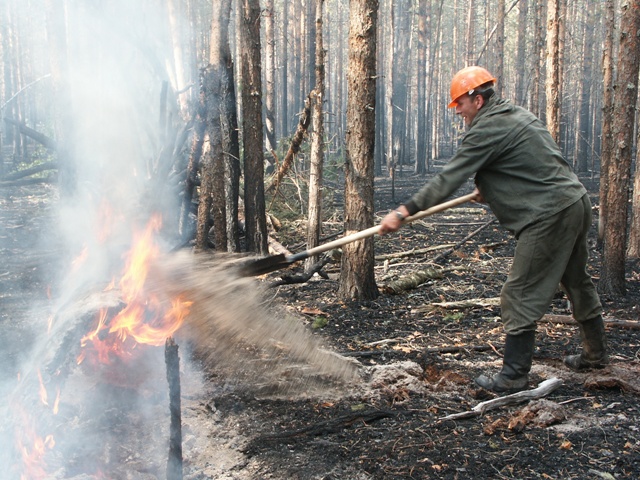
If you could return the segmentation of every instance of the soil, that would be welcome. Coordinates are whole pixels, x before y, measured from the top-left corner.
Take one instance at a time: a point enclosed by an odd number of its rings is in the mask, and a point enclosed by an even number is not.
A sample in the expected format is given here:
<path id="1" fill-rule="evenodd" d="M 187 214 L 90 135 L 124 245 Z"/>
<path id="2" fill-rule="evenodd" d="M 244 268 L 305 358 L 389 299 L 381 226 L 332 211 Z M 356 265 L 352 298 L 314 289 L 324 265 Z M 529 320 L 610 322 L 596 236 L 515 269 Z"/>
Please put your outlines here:
<path id="1" fill-rule="evenodd" d="M 328 349 L 358 362 L 362 380 L 343 387 L 338 395 L 300 389 L 273 395 L 231 382 L 215 369 L 184 366 L 182 403 L 184 479 L 463 479 L 508 478 L 531 479 L 640 478 L 640 335 L 637 323 L 640 319 L 640 264 L 627 264 L 627 297 L 603 299 L 612 364 L 603 370 L 575 374 L 564 367 L 561 358 L 580 349 L 576 326 L 562 321 L 571 314 L 567 300 L 559 290 L 538 330 L 531 387 L 551 378 L 561 378 L 562 385 L 542 399 L 503 406 L 466 419 L 442 420 L 444 416 L 466 411 L 496 396 L 475 386 L 475 376 L 500 369 L 503 340 L 497 296 L 506 277 L 515 245 L 511 235 L 494 222 L 451 251 L 447 250 L 494 218 L 483 205 L 471 204 L 423 220 L 375 241 L 377 257 L 436 246 L 432 251 L 377 260 L 375 272 L 380 296 L 373 301 L 346 303 L 337 299 L 338 265 L 331 263 L 305 283 L 274 286 L 270 291 L 276 302 L 298 318 Z M 0 360 L 3 366 L 3 394 L 16 398 L 10 380 L 16 378 L 38 331 L 34 326 L 35 313 L 50 303 L 48 288 L 57 278 L 50 267 L 63 265 L 55 240 L 46 238 L 56 202 L 54 191 L 46 186 L 9 188 L 0 192 L 0 243 L 2 262 L 0 270 Z M 96 475 L 79 467 L 60 469 L 51 478 L 163 478 L 164 462 L 145 462 L 145 445 L 152 437 L 162 452 L 166 443 L 164 428 L 126 446 L 128 456 L 120 457 L 118 468 Z M 388 178 L 376 180 L 376 209 L 380 216 L 416 190 L 425 178 L 400 176 L 392 190 Z M 441 273 L 408 290 L 390 294 L 389 286 L 400 277 L 434 268 Z M 296 252 L 304 235 L 301 223 L 288 222 L 273 237 Z M 115 396 L 102 413 L 119 429 L 125 421 L 115 421 L 127 395 Z M 146 402 L 157 406 L 162 424 L 169 417 L 163 395 L 145 394 Z M 593 247 L 589 270 L 597 282 L 601 260 L 592 229 Z M 291 271 L 273 273 L 258 280 L 270 286 L 301 269 L 296 265 Z M 325 236 L 341 231 L 340 220 L 326 223 Z M 584 180 L 597 206 L 597 184 Z M 340 193 L 336 193 L 332 207 L 339 211 Z M 110 435 L 124 442 L 120 431 Z"/>

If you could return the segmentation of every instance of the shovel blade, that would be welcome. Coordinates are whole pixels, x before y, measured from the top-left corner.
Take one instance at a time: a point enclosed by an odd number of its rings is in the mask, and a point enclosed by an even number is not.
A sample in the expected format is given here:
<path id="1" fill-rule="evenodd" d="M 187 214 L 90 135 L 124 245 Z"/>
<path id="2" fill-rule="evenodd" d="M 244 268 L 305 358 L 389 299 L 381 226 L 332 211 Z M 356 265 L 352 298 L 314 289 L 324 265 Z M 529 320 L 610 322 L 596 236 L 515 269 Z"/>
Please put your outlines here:
<path id="1" fill-rule="evenodd" d="M 278 254 L 280 255 L 269 256 L 247 263 L 240 268 L 240 274 L 243 276 L 258 276 L 273 272 L 286 267 L 292 263 L 285 254 Z"/>

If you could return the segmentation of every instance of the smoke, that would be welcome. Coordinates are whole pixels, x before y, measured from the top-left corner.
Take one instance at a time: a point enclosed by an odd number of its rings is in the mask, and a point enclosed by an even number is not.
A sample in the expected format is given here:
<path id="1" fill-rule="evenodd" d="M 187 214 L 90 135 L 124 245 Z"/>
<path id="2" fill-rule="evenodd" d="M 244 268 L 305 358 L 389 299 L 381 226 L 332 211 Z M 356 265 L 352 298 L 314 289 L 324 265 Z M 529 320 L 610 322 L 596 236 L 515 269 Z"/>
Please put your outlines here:
<path id="1" fill-rule="evenodd" d="M 119 298 L 103 291 L 122 270 L 125 252 L 130 248 L 134 234 L 145 227 L 152 214 L 161 212 L 166 226 L 159 240 L 163 249 L 176 245 L 174 221 L 178 197 L 158 175 L 160 152 L 167 139 L 167 121 L 162 122 L 161 111 L 166 108 L 168 123 L 178 118 L 175 99 L 170 92 L 165 103 L 160 103 L 163 85 L 173 92 L 173 59 L 165 1 L 69 0 L 49 3 L 62 14 L 64 31 L 54 31 L 45 21 L 46 2 L 13 2 L 15 25 L 31 26 L 34 37 L 52 36 L 41 43 L 34 42 L 33 58 L 43 59 L 47 69 L 54 37 L 62 40 L 67 66 L 63 73 L 64 88 L 68 95 L 58 98 L 59 86 L 54 75 L 38 83 L 37 88 L 44 93 L 48 105 L 57 102 L 55 116 L 69 120 L 61 145 L 74 166 L 75 179 L 73 192 L 54 200 L 57 209 L 46 213 L 39 242 L 31 247 L 53 252 L 49 262 L 38 261 L 39 281 L 51 282 L 51 299 L 46 307 L 24 311 L 24 330 L 13 350 L 20 350 L 19 378 L 11 377 L 3 388 L 2 425 L 0 429 L 0 478 L 74 478 L 82 475 L 124 479 L 127 469 L 161 473 L 166 456 L 166 383 L 162 348 L 137 348 L 128 360 L 102 367 L 88 363 L 77 364 L 81 338 L 93 327 L 100 308 L 121 308 Z M 30 285 L 26 285 L 22 294 L 28 299 Z M 8 268 L 22 268 L 17 260 Z M 28 57 L 19 60 L 28 66 Z M 33 68 L 46 68 L 40 63 Z"/>
<path id="2" fill-rule="evenodd" d="M 32 327 L 28 346 L 24 344 L 19 379 L 12 379 L 2 409 L 0 432 L 0 464 L 8 467 L 0 473 L 0 478 L 133 478 L 130 472 L 144 472 L 145 478 L 162 475 L 166 458 L 168 415 L 167 391 L 162 348 L 138 346 L 129 355 L 104 365 L 89 358 L 78 364 L 82 351 L 80 341 L 94 326 L 101 310 L 113 315 L 123 307 L 123 298 L 108 285 L 121 274 L 133 238 L 159 211 L 165 223 L 157 240 L 164 255 L 156 264 L 148 288 L 166 304 L 179 293 L 194 303 L 185 328 L 178 335 L 184 346 L 181 353 L 185 375 L 196 384 L 200 379 L 186 359 L 191 348 L 203 368 L 214 370 L 224 382 L 265 394 L 282 393 L 310 393 L 318 385 L 326 396 L 330 384 L 357 380 L 357 367 L 321 348 L 320 342 L 309 334 L 299 320 L 266 303 L 256 282 L 233 274 L 234 263 L 228 258 L 205 259 L 188 254 L 166 254 L 177 242 L 176 229 L 177 196 L 161 175 L 158 160 L 168 132 L 160 112 L 168 106 L 175 119 L 179 114 L 170 94 L 167 103 L 160 102 L 163 83 L 175 90 L 184 86 L 175 84 L 168 18 L 162 2 L 119 0 L 104 1 L 68 0 L 53 7 L 65 9 L 69 104 L 62 107 L 73 128 L 66 138 L 68 152 L 75 166 L 76 179 L 74 193 L 58 198 L 56 212 L 49 212 L 40 245 L 57 253 L 42 277 L 52 281 L 52 297 L 47 306 L 25 312 L 25 319 Z"/>

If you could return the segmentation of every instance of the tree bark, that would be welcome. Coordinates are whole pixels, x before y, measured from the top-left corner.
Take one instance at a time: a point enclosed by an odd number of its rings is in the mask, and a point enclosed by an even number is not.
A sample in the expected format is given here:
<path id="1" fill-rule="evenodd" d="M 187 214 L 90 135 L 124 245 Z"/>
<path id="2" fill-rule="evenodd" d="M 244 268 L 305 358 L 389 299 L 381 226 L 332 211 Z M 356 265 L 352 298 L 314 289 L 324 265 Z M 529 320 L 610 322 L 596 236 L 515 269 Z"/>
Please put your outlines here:
<path id="1" fill-rule="evenodd" d="M 277 147 L 275 127 L 275 49 L 274 26 L 274 0 L 267 0 L 265 4 L 265 11 L 264 15 L 265 21 L 265 70 L 264 74 L 265 80 L 265 124 L 267 147 L 269 151 L 275 151 Z M 272 159 L 269 163 L 273 163 Z"/>
<path id="2" fill-rule="evenodd" d="M 603 106 L 602 110 L 603 114 L 602 129 L 600 179 L 600 208 L 598 220 L 598 237 L 599 243 L 603 243 L 605 230 L 606 218 L 607 194 L 609 189 L 608 184 L 608 178 L 609 165 L 612 158 L 613 140 L 612 128 L 613 120 L 613 72 L 615 16 L 614 0 L 606 0 L 605 7 L 605 38 L 603 52 Z"/>
<path id="3" fill-rule="evenodd" d="M 315 89 L 311 98 L 312 106 L 312 118 L 313 128 L 311 150 L 311 161 L 309 179 L 309 202 L 307 236 L 307 249 L 313 248 L 319 245 L 322 223 L 322 184 L 324 157 L 324 130 L 323 107 L 325 95 L 325 81 L 324 60 L 325 54 L 323 38 L 323 8 L 324 0 L 315 0 L 316 5 L 315 48 Z M 305 260 L 305 270 L 309 271 L 319 259 L 316 255 Z"/>
<path id="4" fill-rule="evenodd" d="M 560 87 L 562 80 L 560 66 L 560 32 L 561 26 L 560 9 L 560 2 L 563 0 L 548 0 L 547 7 L 547 41 L 546 72 L 547 76 L 546 81 L 546 123 L 548 129 L 556 143 L 560 143 L 560 120 L 561 110 Z"/>
<path id="5" fill-rule="evenodd" d="M 518 4 L 519 11 L 518 20 L 518 29 L 516 55 L 515 99 L 517 105 L 525 106 L 526 102 L 526 86 L 530 76 L 527 74 L 526 61 L 527 28 L 528 16 L 528 0 L 520 0 Z"/>
<path id="6" fill-rule="evenodd" d="M 350 0 L 349 65 L 347 75 L 348 84 L 345 182 L 345 234 L 350 234 L 373 225 L 374 212 L 373 197 L 373 157 L 375 133 L 376 53 L 376 36 L 378 0 Z M 378 293 L 374 273 L 374 258 L 373 239 L 370 238 L 344 246 L 339 283 L 339 296 L 344 299 L 361 300 L 377 298 Z"/>
<path id="7" fill-rule="evenodd" d="M 631 162 L 633 143 L 633 133 L 629 126 L 634 124 L 638 90 L 638 74 L 640 66 L 640 45 L 638 35 L 640 31 L 640 0 L 629 0 L 622 5 L 617 84 L 614 90 L 614 110 L 616 114 L 613 121 L 613 150 L 608 169 L 608 189 L 605 210 L 607 215 L 604 239 L 604 255 L 599 290 L 603 293 L 618 296 L 626 294 L 625 275 L 625 253 L 628 228 L 627 228 Z"/>
<path id="8" fill-rule="evenodd" d="M 244 191 L 247 250 L 264 255 L 268 254 L 268 240 L 266 220 L 266 212 L 264 192 L 264 166 L 263 143 L 261 60 L 260 45 L 260 5 L 259 0 L 241 0 L 241 34 L 242 106 L 243 110 L 242 123 L 244 158 Z"/>

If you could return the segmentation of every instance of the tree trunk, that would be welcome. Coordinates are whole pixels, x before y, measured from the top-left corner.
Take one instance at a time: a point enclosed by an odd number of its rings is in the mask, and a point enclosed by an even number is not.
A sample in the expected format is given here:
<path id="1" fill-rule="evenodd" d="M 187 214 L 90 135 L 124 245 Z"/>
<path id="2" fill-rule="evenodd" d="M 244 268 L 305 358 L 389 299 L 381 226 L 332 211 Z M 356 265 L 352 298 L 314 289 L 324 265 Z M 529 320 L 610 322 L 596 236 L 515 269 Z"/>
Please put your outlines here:
<path id="1" fill-rule="evenodd" d="M 270 151 L 276 151 L 277 147 L 275 128 L 275 49 L 274 26 L 274 0 L 267 0 L 265 4 L 265 11 L 264 15 L 265 21 L 265 70 L 264 74 L 265 80 L 265 121 L 267 148 Z M 269 163 L 274 163 L 273 159 L 270 157 Z"/>
<path id="2" fill-rule="evenodd" d="M 504 41 L 505 31 L 505 0 L 498 0 L 497 6 L 496 39 L 496 67 L 495 75 L 497 79 L 496 86 L 496 92 L 499 96 L 503 96 L 504 92 L 504 47 L 505 39 Z"/>
<path id="3" fill-rule="evenodd" d="M 414 171 L 415 174 L 424 175 L 427 171 L 427 129 L 426 122 L 427 100 L 426 80 L 429 73 L 427 69 L 427 16 L 428 0 L 418 0 L 418 34 L 417 57 L 418 57 L 416 73 L 417 79 L 417 105 L 416 150 L 416 155 Z"/>
<path id="4" fill-rule="evenodd" d="M 605 39 L 603 51 L 603 106 L 602 111 L 603 115 L 601 141 L 600 187 L 599 192 L 600 207 L 598 221 L 598 242 L 603 244 L 606 219 L 607 194 L 609 190 L 608 182 L 609 176 L 609 168 L 610 162 L 613 157 L 613 78 L 615 14 L 614 0 L 606 0 L 605 7 Z"/>
<path id="5" fill-rule="evenodd" d="M 69 70 L 66 39 L 67 35 L 65 12 L 66 8 L 66 1 L 62 5 L 52 0 L 45 0 L 45 12 L 47 20 L 47 28 L 50 50 L 50 59 L 54 96 L 54 107 L 56 140 L 58 147 L 59 171 L 59 179 L 61 195 L 68 197 L 73 195 L 76 191 L 77 175 L 77 168 L 73 152 L 74 144 L 73 138 L 74 134 L 74 125 L 72 109 L 72 99 L 69 75 Z"/>
<path id="6" fill-rule="evenodd" d="M 268 254 L 268 243 L 264 189 L 264 165 L 263 142 L 261 64 L 260 39 L 260 7 L 259 0 L 241 0 L 241 35 L 242 107 L 243 111 L 242 122 L 244 161 L 244 191 L 247 250 L 264 255 Z"/>
<path id="7" fill-rule="evenodd" d="M 532 82 L 530 104 L 530 108 L 533 113 L 540 118 L 544 119 L 545 107 L 541 106 L 542 98 L 541 92 L 543 81 L 543 54 L 545 42 L 545 28 L 543 18 L 547 17 L 544 14 L 545 0 L 538 0 L 535 5 L 536 9 L 534 19 L 534 43 L 532 77 Z"/>
<path id="8" fill-rule="evenodd" d="M 635 174 L 632 193 L 632 208 L 629 240 L 627 252 L 627 257 L 631 259 L 636 259 L 640 258 L 640 153 L 636 149 Z M 636 145 L 640 144 L 640 131 L 639 129 Z"/>
<path id="9" fill-rule="evenodd" d="M 604 256 L 599 288 L 602 293 L 613 295 L 622 295 L 626 294 L 625 277 L 625 255 L 627 234 L 628 206 L 630 181 L 631 159 L 633 144 L 633 132 L 629 126 L 634 124 L 638 90 L 638 74 L 640 66 L 640 45 L 638 35 L 640 31 L 640 0 L 629 0 L 622 5 L 622 13 L 620 29 L 620 41 L 618 57 L 618 72 L 613 104 L 616 114 L 613 121 L 613 155 L 610 161 L 608 172 L 608 187 L 606 211 L 607 215 L 604 242 Z"/>
<path id="10" fill-rule="evenodd" d="M 288 88 L 289 66 L 288 55 L 289 31 L 289 2 L 284 2 L 282 18 L 282 27 L 284 34 L 284 38 L 282 42 L 281 53 L 281 82 L 280 95 L 282 99 L 281 118 L 281 135 L 284 137 L 288 136 L 289 132 L 288 105 L 289 99 Z"/>
<path id="11" fill-rule="evenodd" d="M 236 100 L 233 59 L 229 42 L 229 25 L 233 0 L 221 0 L 220 10 L 216 10 L 220 16 L 220 61 L 224 68 L 221 69 L 221 124 L 222 144 L 225 161 L 225 183 L 227 234 L 227 252 L 240 252 L 239 228 L 238 224 L 239 208 L 239 184 L 241 175 L 237 104 Z"/>
<path id="12" fill-rule="evenodd" d="M 324 0 L 315 0 L 316 5 L 315 42 L 315 80 L 316 84 L 314 92 L 311 98 L 312 106 L 312 117 L 313 131 L 312 135 L 309 183 L 309 202 L 307 236 L 307 248 L 309 249 L 319 245 L 322 225 L 322 184 L 324 157 L 324 131 L 323 104 L 325 96 L 324 46 L 323 37 L 323 6 Z M 305 270 L 308 271 L 317 262 L 318 256 L 308 258 L 305 262 Z"/>
<path id="13" fill-rule="evenodd" d="M 348 81 L 347 122 L 345 180 L 345 235 L 373 226 L 374 205 L 373 200 L 373 155 L 375 135 L 376 50 L 376 36 L 378 5 L 377 0 L 351 0 L 350 5 L 349 58 Z M 378 294 L 374 273 L 374 256 L 373 239 L 370 238 L 344 246 L 339 285 L 339 297 L 349 300 L 363 300 L 376 298 Z"/>
<path id="14" fill-rule="evenodd" d="M 591 120 L 590 122 L 591 89 L 591 85 L 593 62 L 593 38 L 589 30 L 593 13 L 594 3 L 589 3 L 585 8 L 584 12 L 585 16 L 583 29 L 582 60 L 582 74 L 579 80 L 580 96 L 580 101 L 578 107 L 578 124 L 576 130 L 576 144 L 574 166 L 575 173 L 586 173 L 589 168 L 589 143 Z"/>
<path id="15" fill-rule="evenodd" d="M 466 33 L 465 66 L 471 66 L 475 64 L 475 20 L 477 16 L 474 6 L 475 0 L 468 0 L 468 3 L 466 15 L 467 16 L 466 20 L 467 26 Z"/>
<path id="16" fill-rule="evenodd" d="M 528 0 L 520 0 L 518 4 L 519 9 L 518 24 L 516 63 L 515 92 L 515 101 L 517 105 L 525 106 L 526 102 L 526 86 L 530 76 L 527 74 L 526 61 L 527 28 L 528 16 Z"/>
<path id="17" fill-rule="evenodd" d="M 547 46 L 546 69 L 546 99 L 547 103 L 546 112 L 546 121 L 547 127 L 557 144 L 560 140 L 560 120 L 561 110 L 560 87 L 562 80 L 560 74 L 560 2 L 563 0 L 548 0 L 547 5 Z"/>

